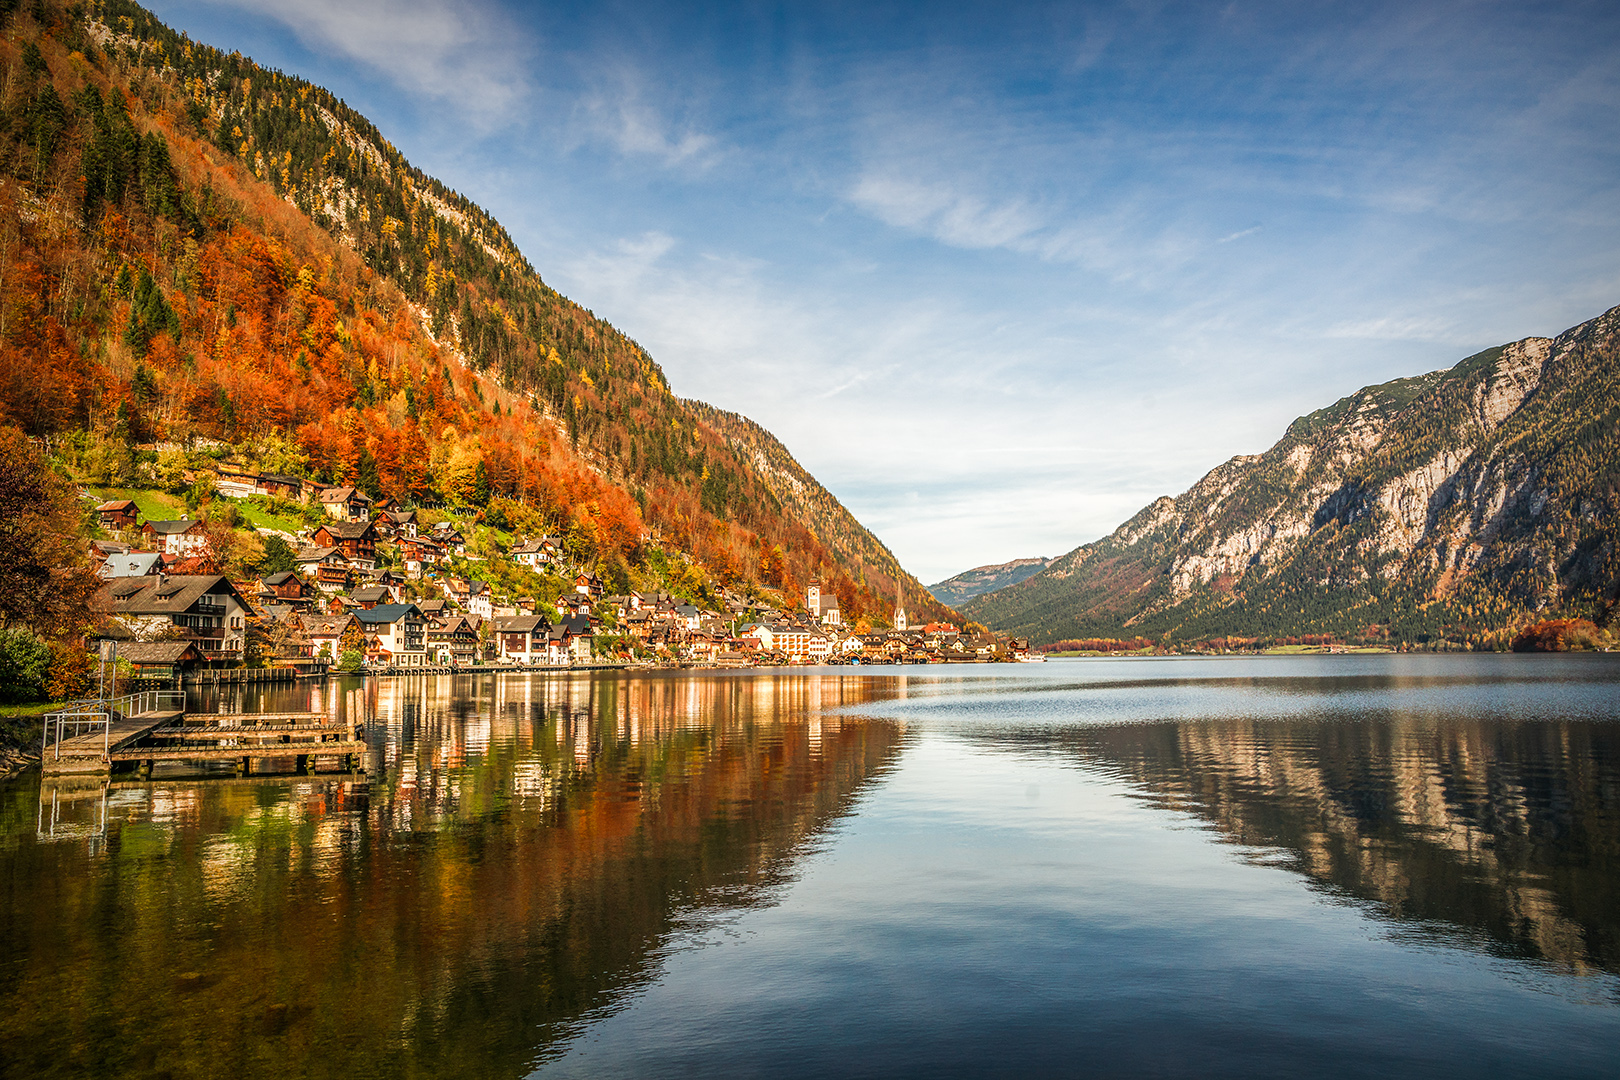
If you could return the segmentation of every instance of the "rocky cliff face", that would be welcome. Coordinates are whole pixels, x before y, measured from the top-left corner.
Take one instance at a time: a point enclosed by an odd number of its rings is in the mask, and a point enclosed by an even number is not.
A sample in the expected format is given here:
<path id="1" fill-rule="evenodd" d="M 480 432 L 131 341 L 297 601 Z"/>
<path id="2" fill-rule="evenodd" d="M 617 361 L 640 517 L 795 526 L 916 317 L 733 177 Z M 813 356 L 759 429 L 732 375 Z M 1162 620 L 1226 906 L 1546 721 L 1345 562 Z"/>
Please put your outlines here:
<path id="1" fill-rule="evenodd" d="M 1079 547 L 1027 581 L 968 602 L 965 612 L 1000 629 L 1042 639 L 1139 633 L 1184 639 L 1213 636 L 1324 633 L 1412 640 L 1485 638 L 1537 612 L 1566 611 L 1606 620 L 1615 602 L 1617 581 L 1616 514 L 1620 509 L 1620 308 L 1551 338 L 1529 338 L 1472 356 L 1450 369 L 1370 387 L 1294 422 L 1280 441 L 1263 455 L 1232 458 L 1180 496 L 1159 499 L 1103 540 Z"/>

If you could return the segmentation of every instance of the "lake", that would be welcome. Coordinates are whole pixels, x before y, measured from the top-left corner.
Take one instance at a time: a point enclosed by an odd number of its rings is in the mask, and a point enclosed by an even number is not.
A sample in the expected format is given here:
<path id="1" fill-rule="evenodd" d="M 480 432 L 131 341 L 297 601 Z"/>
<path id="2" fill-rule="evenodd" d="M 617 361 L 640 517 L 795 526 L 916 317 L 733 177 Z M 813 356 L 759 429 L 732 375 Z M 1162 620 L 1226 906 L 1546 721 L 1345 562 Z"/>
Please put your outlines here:
<path id="1" fill-rule="evenodd" d="M 193 709 L 318 709 L 368 722 L 369 776 L 154 776 L 79 787 L 26 777 L 0 784 L 0 1074 L 7 1077 L 1206 1076 L 1615 1076 L 1620 1073 L 1620 657 L 1463 655 L 1079 660 L 1033 665 L 412 677 L 193 695 Z"/>

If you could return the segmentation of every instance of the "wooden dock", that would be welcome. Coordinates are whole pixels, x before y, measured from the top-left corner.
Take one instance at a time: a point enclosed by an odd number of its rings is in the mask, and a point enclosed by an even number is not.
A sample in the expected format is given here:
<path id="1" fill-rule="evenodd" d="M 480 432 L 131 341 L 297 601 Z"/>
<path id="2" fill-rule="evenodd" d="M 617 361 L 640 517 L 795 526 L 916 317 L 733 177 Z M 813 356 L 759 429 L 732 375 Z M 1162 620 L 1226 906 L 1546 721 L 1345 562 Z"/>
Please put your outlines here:
<path id="1" fill-rule="evenodd" d="M 116 768 L 132 763 L 144 774 L 159 762 L 200 762 L 235 760 L 238 774 L 252 773 L 254 761 L 294 760 L 296 772 L 305 772 L 318 760 L 334 761 L 342 771 L 351 771 L 367 749 L 360 726 L 338 724 L 329 715 L 310 713 L 204 714 L 165 709 L 125 716 L 114 713 L 109 725 L 62 740 L 44 752 L 41 769 L 46 775 L 87 774 L 110 775 Z"/>

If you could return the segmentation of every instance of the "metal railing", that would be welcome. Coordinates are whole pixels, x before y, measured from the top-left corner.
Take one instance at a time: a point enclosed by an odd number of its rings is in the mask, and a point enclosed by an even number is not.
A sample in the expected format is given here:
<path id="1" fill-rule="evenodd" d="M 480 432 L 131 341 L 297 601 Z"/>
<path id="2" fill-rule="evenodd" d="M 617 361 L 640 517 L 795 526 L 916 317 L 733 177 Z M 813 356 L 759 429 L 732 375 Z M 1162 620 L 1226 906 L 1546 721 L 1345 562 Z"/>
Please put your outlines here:
<path id="1" fill-rule="evenodd" d="M 89 698 L 65 703 L 64 708 L 43 715 L 42 760 L 54 744 L 59 761 L 63 740 L 84 734 L 86 728 L 93 732 L 98 725 L 103 729 L 103 756 L 110 749 L 110 730 L 113 722 L 120 718 L 150 712 L 184 708 L 185 693 L 181 690 L 148 690 L 112 698 Z"/>

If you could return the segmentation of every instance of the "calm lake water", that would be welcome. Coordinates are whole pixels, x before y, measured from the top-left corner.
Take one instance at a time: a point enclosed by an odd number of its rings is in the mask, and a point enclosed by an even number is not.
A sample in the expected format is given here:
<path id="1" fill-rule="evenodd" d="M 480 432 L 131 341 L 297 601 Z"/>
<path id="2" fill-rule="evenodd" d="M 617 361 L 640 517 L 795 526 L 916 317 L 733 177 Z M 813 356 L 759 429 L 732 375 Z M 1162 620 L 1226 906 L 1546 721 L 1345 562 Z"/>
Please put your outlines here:
<path id="1" fill-rule="evenodd" d="M 154 778 L 74 789 L 26 778 L 0 785 L 0 1074 L 6 1077 L 1211 1076 L 1620 1076 L 1620 657 L 1463 656 L 1125 660 L 943 669 L 841 669 L 693 674 L 418 677 L 196 699 L 198 709 L 324 708 L 369 721 L 370 786 L 336 776 Z"/>

